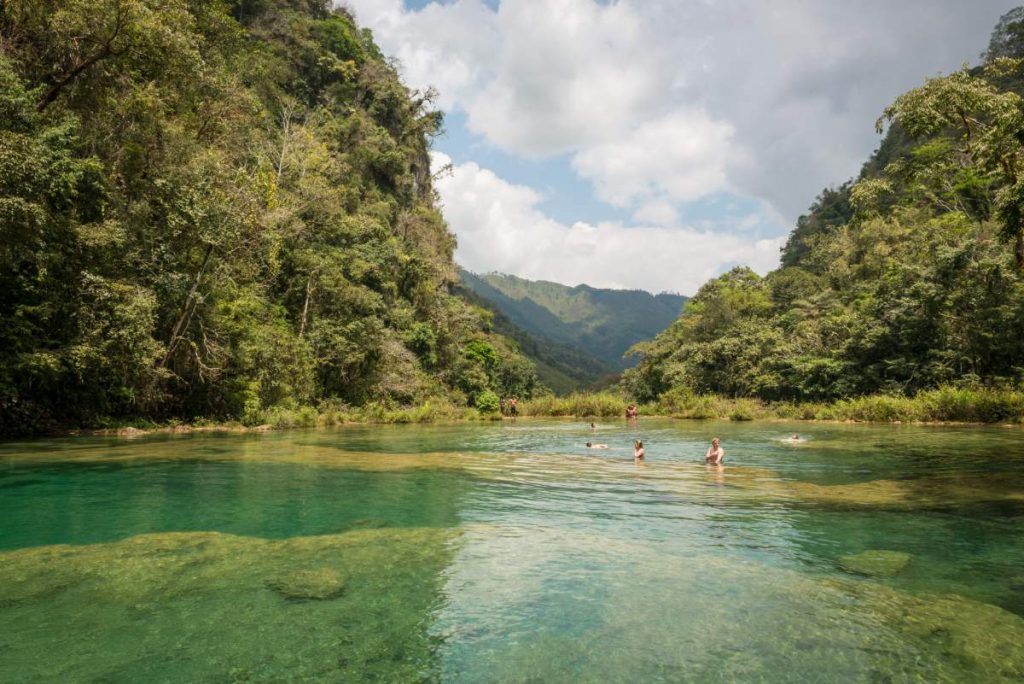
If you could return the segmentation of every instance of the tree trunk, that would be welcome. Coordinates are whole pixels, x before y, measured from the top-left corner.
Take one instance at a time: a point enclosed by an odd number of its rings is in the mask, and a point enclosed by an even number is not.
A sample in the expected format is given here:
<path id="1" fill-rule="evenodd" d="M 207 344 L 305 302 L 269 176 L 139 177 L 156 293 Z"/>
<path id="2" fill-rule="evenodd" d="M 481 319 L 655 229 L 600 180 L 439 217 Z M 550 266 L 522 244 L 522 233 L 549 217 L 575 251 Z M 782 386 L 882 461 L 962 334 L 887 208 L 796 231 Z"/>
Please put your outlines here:
<path id="1" fill-rule="evenodd" d="M 189 317 L 190 304 L 195 296 L 203 274 L 212 254 L 213 249 L 213 245 L 208 245 L 202 262 L 197 272 L 191 287 L 181 308 L 180 314 L 176 322 L 169 340 L 168 349 L 163 359 L 159 365 L 164 368 L 169 362 L 178 340 L 186 321 Z"/>
<path id="2" fill-rule="evenodd" d="M 75 66 L 70 72 L 59 78 L 53 84 L 36 104 L 36 112 L 42 112 L 55 100 L 63 89 L 75 80 L 83 73 L 99 62 L 110 57 L 121 55 L 121 50 L 114 49 L 114 42 L 118 37 L 124 27 L 125 21 L 124 11 L 122 5 L 118 4 L 113 30 L 100 49 L 93 55 Z"/>
<path id="3" fill-rule="evenodd" d="M 304 336 L 304 332 L 306 328 L 309 307 L 313 291 L 312 282 L 313 277 L 311 274 L 307 280 L 305 298 L 300 325 L 299 336 L 300 340 Z"/>

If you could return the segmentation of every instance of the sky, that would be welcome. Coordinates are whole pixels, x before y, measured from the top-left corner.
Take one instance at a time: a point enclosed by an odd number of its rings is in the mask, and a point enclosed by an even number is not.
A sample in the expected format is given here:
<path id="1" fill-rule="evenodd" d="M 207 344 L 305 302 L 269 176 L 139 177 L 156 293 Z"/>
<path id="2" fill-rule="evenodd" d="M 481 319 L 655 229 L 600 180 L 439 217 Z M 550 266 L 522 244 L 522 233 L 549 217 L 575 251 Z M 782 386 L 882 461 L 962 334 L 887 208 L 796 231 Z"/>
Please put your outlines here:
<path id="1" fill-rule="evenodd" d="M 776 267 L 787 233 L 824 187 L 838 185 L 854 176 L 880 141 L 874 125 L 885 106 L 904 91 L 978 60 L 999 17 L 1017 3 L 993 0 L 466 0 L 344 0 L 362 26 L 370 28 L 385 53 L 397 60 L 404 83 L 414 89 L 436 88 L 446 132 L 433 142 L 432 162 L 445 220 L 458 239 L 456 261 L 474 272 L 500 272 L 564 283 L 693 294 L 704 281 L 740 264 L 763 274 Z"/>

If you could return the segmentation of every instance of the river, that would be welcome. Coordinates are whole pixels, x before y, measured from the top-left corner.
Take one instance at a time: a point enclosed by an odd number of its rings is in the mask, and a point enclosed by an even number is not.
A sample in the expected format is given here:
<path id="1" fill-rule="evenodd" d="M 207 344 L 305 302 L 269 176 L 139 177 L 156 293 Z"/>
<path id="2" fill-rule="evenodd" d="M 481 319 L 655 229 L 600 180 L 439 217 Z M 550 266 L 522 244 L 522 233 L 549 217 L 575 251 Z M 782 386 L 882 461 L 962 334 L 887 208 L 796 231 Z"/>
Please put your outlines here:
<path id="1" fill-rule="evenodd" d="M 156 434 L 139 438 L 81 437 L 0 444 L 0 682 L 444 681 L 457 682 L 800 682 L 1021 681 L 1024 677 L 1024 441 L 1020 427 L 950 427 L 711 422 L 641 419 L 638 425 L 535 420 L 486 424 L 345 427 L 256 434 Z M 714 435 L 727 450 L 724 469 L 706 467 L 701 456 Z M 647 462 L 633 463 L 632 439 L 645 440 Z M 609 444 L 608 450 L 585 449 L 586 441 Z"/>

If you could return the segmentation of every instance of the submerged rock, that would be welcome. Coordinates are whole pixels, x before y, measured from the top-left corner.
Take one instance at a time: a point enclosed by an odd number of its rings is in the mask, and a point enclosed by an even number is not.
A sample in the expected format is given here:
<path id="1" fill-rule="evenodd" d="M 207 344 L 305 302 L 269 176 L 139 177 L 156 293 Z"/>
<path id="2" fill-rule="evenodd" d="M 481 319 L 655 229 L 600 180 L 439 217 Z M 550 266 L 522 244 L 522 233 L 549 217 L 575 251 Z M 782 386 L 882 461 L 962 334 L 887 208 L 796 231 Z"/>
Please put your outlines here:
<path id="1" fill-rule="evenodd" d="M 329 568 L 318 568 L 293 571 L 267 582 L 269 587 L 288 599 L 307 600 L 323 600 L 336 598 L 343 593 L 345 584 L 343 576 L 336 570 Z"/>
<path id="2" fill-rule="evenodd" d="M 840 556 L 838 560 L 840 566 L 846 571 L 869 576 L 888 576 L 898 574 L 910 563 L 912 557 L 909 553 L 887 550 L 867 550 L 860 553 Z"/>
<path id="3" fill-rule="evenodd" d="M 443 587 L 442 574 L 453 556 L 454 529 L 404 528 L 271 540 L 212 532 L 177 532 L 141 535 L 110 543 L 48 546 L 0 552 L 0 682 L 97 681 L 228 681 L 247 678 L 254 681 L 429 681 L 436 663 L 435 648 L 424 621 Z M 281 596 L 304 600 L 301 611 Z M 327 600 L 343 593 L 345 600 Z"/>

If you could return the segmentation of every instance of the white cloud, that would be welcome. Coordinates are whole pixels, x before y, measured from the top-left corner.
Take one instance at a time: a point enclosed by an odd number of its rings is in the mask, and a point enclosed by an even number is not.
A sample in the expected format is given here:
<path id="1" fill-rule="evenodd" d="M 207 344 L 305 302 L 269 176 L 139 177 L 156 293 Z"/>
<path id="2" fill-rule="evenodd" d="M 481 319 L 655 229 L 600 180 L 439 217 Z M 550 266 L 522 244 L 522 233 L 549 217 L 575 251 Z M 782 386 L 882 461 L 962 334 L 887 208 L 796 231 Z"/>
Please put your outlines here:
<path id="1" fill-rule="evenodd" d="M 932 74 L 951 71 L 984 49 L 990 29 L 1014 1 L 865 0 L 853 3 L 830 0 L 621 0 L 612 3 L 589 0 L 503 0 L 495 12 L 480 0 L 459 0 L 406 11 L 400 0 L 348 0 L 364 23 L 372 27 L 386 51 L 403 62 L 406 80 L 415 87 L 438 86 L 443 108 L 464 110 L 472 131 L 508 153 L 519 156 L 576 155 L 576 168 L 595 184 L 597 192 L 615 202 L 649 204 L 652 183 L 672 201 L 683 202 L 702 193 L 730 190 L 765 200 L 790 222 L 808 206 L 820 189 L 853 176 L 876 141 L 872 123 L 893 97 Z M 632 184 L 620 186 L 624 173 L 605 154 L 644 162 Z M 671 170 L 652 180 L 654 168 Z M 686 150 L 684 142 L 703 148 Z"/>
<path id="2" fill-rule="evenodd" d="M 585 283 L 601 287 L 676 291 L 692 295 L 701 284 L 733 263 L 744 263 L 763 273 L 776 266 L 782 239 L 756 240 L 730 234 L 680 227 L 650 226 L 627 226 L 612 222 L 593 225 L 581 221 L 569 226 L 550 219 L 538 207 L 542 197 L 529 187 L 511 184 L 472 162 L 454 166 L 451 174 L 441 177 L 436 183 L 449 225 L 458 238 L 457 261 L 470 270 L 484 272 L 495 270 L 534 279 L 544 279 L 571 284 Z M 433 164 L 436 169 L 450 163 L 449 157 L 435 152 Z"/>
<path id="3" fill-rule="evenodd" d="M 540 209 L 542 198 L 533 189 L 508 183 L 475 163 L 460 164 L 451 177 L 438 181 L 447 219 L 459 239 L 458 260 L 471 270 L 498 270 L 562 282 L 689 291 L 733 263 L 746 263 L 762 272 L 774 266 L 782 239 L 756 240 L 794 222 L 822 188 L 853 177 L 878 140 L 872 122 L 895 96 L 936 73 L 952 71 L 984 49 L 991 27 L 1014 0 L 863 0 L 854 3 L 837 0 L 502 0 L 496 11 L 480 0 L 456 0 L 409 11 L 401 0 L 347 0 L 362 24 L 371 27 L 385 52 L 401 62 L 404 81 L 413 88 L 438 87 L 442 109 L 464 113 L 468 129 L 486 143 L 518 158 L 565 155 L 574 173 L 592 185 L 595 198 L 626 211 L 634 224 L 556 222 Z M 746 201 L 716 203 L 718 195 Z"/>
<path id="4" fill-rule="evenodd" d="M 739 152 L 731 149 L 733 130 L 730 125 L 713 120 L 701 111 L 679 111 L 643 124 L 627 136 L 592 146 L 578 153 L 573 160 L 573 167 L 580 175 L 593 181 L 597 196 L 615 206 L 626 207 L 639 201 L 647 203 L 653 200 L 680 202 L 694 200 L 727 188 L 726 166 L 731 156 L 739 156 Z"/>

